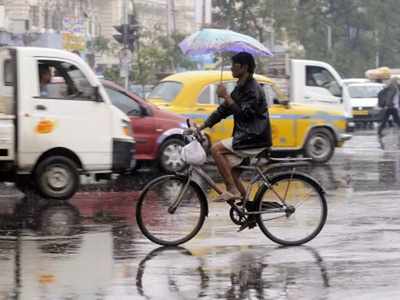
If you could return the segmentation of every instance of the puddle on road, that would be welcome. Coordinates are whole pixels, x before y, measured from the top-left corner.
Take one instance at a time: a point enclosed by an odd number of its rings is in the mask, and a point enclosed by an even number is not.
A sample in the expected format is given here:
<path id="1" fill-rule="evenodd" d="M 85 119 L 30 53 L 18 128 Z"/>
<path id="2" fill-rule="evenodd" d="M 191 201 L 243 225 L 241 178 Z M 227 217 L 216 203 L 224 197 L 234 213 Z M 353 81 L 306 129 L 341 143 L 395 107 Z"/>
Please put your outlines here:
<path id="1" fill-rule="evenodd" d="M 120 178 L 112 185 L 89 185 L 67 203 L 50 203 L 41 201 L 33 206 L 31 201 L 22 200 L 16 207 L 10 199 L 19 197 L 8 188 L 0 206 L 0 299 L 221 299 L 346 299 L 351 294 L 354 299 L 376 298 L 399 299 L 398 282 L 400 275 L 400 243 L 398 211 L 394 203 L 400 190 L 400 156 L 398 152 L 367 153 L 355 150 L 351 155 L 338 151 L 333 160 L 327 165 L 316 165 L 300 169 L 318 179 L 328 192 L 329 211 L 328 224 L 319 237 L 308 246 L 292 248 L 279 248 L 256 230 L 237 234 L 223 205 L 211 207 L 218 210 L 207 220 L 199 238 L 181 248 L 159 248 L 144 238 L 136 227 L 135 206 L 139 191 L 146 182 L 159 174 L 149 174 Z M 380 193 L 394 194 L 389 197 L 375 197 Z M 220 185 L 222 179 L 210 170 Z"/>

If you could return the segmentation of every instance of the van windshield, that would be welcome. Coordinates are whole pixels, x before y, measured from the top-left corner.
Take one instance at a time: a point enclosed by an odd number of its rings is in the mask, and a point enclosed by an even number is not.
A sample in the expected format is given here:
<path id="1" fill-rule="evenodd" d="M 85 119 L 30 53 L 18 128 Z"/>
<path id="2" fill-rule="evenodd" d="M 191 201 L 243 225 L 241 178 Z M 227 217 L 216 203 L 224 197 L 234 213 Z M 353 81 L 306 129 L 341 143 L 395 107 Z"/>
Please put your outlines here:
<path id="1" fill-rule="evenodd" d="M 181 90 L 182 88 L 182 83 L 178 82 L 168 81 L 164 81 L 166 82 L 160 82 L 152 91 L 147 98 L 150 99 L 160 99 L 168 102 L 172 102 L 176 97 Z"/>
<path id="2" fill-rule="evenodd" d="M 349 86 L 349 93 L 352 99 L 353 98 L 377 98 L 378 93 L 382 90 L 383 86 L 379 85 L 369 85 L 371 86 L 365 85 L 352 85 L 354 86 Z"/>

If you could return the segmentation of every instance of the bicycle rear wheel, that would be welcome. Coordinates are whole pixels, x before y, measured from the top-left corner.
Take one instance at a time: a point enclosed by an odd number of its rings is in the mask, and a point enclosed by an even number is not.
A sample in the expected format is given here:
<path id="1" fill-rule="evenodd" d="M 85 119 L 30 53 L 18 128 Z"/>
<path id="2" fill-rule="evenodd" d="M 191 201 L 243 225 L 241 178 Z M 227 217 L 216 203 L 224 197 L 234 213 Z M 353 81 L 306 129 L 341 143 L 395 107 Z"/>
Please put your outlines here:
<path id="1" fill-rule="evenodd" d="M 175 246 L 186 242 L 195 236 L 201 228 L 207 214 L 207 203 L 204 194 L 193 181 L 186 185 L 187 179 L 176 175 L 167 175 L 156 179 L 148 184 L 140 195 L 136 210 L 136 216 L 139 228 L 146 237 L 157 244 L 168 246 Z M 175 210 L 171 213 L 170 209 L 177 199 L 181 194 L 181 201 Z"/>
<path id="2" fill-rule="evenodd" d="M 282 245 L 289 246 L 301 245 L 311 240 L 318 235 L 326 222 L 327 214 L 327 205 L 323 190 L 319 184 L 313 179 L 306 175 L 298 173 L 285 173 L 274 176 L 270 181 L 270 189 L 265 185 L 260 186 L 255 198 L 255 204 L 259 211 L 264 212 L 256 217 L 258 225 L 262 231 L 268 238 L 277 243 Z"/>

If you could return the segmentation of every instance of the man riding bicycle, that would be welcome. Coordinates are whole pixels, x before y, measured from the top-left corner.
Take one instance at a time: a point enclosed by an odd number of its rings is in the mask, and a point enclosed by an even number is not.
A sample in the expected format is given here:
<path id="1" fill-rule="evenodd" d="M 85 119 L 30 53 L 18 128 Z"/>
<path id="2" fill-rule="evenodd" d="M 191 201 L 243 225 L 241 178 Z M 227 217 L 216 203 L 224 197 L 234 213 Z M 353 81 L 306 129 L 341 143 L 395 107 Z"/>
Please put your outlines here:
<path id="1" fill-rule="evenodd" d="M 272 145 L 271 129 L 266 98 L 262 88 L 253 77 L 255 69 L 255 60 L 251 54 L 244 52 L 240 52 L 232 57 L 232 64 L 231 68 L 232 76 L 238 80 L 233 92 L 229 95 L 225 87 L 221 82 L 217 89 L 217 96 L 224 99 L 223 103 L 218 107 L 198 129 L 211 128 L 223 119 L 233 115 L 234 123 L 232 138 L 223 140 L 213 145 L 211 151 L 213 157 L 220 173 L 223 177 L 227 189 L 215 201 L 228 201 L 236 198 L 245 197 L 246 191 L 239 178 L 240 173 L 232 168 L 242 163 L 244 158 L 257 155 Z"/>

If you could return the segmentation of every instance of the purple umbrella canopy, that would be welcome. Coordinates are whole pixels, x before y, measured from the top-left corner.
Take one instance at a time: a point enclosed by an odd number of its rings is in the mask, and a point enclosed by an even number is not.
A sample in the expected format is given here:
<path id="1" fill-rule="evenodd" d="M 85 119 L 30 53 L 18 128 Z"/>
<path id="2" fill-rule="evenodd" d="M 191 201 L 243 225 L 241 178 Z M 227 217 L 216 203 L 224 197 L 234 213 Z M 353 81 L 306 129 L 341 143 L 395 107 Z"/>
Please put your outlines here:
<path id="1" fill-rule="evenodd" d="M 252 37 L 229 30 L 205 28 L 196 32 L 184 39 L 179 45 L 180 48 L 185 55 L 197 55 L 213 53 L 232 52 L 248 52 L 255 56 L 272 56 L 271 51 L 258 41 Z"/>

